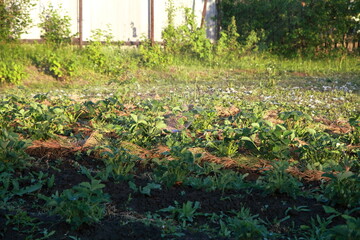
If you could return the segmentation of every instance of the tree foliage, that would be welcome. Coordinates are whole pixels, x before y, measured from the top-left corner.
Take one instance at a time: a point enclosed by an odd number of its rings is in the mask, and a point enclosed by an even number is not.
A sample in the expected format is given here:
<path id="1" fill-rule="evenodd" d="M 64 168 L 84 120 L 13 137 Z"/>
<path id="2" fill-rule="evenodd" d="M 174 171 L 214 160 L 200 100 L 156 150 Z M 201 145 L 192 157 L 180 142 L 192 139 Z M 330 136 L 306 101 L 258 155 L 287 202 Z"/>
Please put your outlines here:
<path id="1" fill-rule="evenodd" d="M 323 50 L 328 51 L 328 50 L 341 47 L 346 48 L 349 43 L 360 41 L 360 27 L 359 23 L 356 19 L 360 11 L 360 1 L 350 0 L 322 0 L 318 1 L 312 0 L 223 0 L 221 4 L 222 12 L 222 24 L 225 29 L 231 22 L 231 17 L 235 15 L 240 39 L 244 41 L 251 31 L 259 32 L 264 31 L 264 39 L 270 49 L 274 51 L 286 54 L 293 54 L 304 53 L 309 54 Z"/>
<path id="2" fill-rule="evenodd" d="M 30 14 L 30 10 L 33 5 L 31 0 L 0 0 L 0 41 L 9 41 L 14 40 L 20 38 L 21 34 L 25 33 L 27 28 L 30 26 L 31 22 Z"/>

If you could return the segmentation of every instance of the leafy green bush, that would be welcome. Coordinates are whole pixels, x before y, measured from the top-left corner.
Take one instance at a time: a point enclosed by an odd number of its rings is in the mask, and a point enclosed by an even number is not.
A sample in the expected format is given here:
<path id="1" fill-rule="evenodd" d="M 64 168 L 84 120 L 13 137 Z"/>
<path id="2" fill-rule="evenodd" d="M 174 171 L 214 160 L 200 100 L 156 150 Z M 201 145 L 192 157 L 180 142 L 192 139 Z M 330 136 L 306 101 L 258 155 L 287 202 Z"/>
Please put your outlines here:
<path id="1" fill-rule="evenodd" d="M 163 161 L 157 165 L 154 171 L 153 176 L 156 181 L 169 187 L 173 186 L 175 184 L 183 184 L 186 179 L 193 174 L 197 172 L 200 168 L 195 162 L 197 155 L 195 155 L 186 149 L 182 149 L 181 147 L 173 147 L 170 153 L 176 160 L 167 161 Z"/>
<path id="2" fill-rule="evenodd" d="M 179 202 L 175 201 L 175 208 L 174 206 L 170 206 L 166 208 L 159 210 L 162 212 L 169 212 L 173 215 L 171 216 L 180 222 L 181 222 L 183 227 L 187 227 L 186 226 L 188 222 L 193 222 L 195 216 L 198 215 L 196 212 L 200 207 L 200 202 L 195 201 L 197 202 L 186 201 L 188 202 L 182 204 L 182 206 L 179 206 Z"/>
<path id="3" fill-rule="evenodd" d="M 105 68 L 108 63 L 108 59 L 104 53 L 104 46 L 109 45 L 112 39 L 111 29 L 106 30 L 96 29 L 92 31 L 91 40 L 89 41 L 89 45 L 87 45 L 84 51 L 87 57 L 93 65 L 94 69 L 99 72 L 105 72 Z M 103 40 L 105 43 L 104 45 L 102 42 Z"/>
<path id="4" fill-rule="evenodd" d="M 100 183 L 100 180 L 96 180 L 92 179 L 91 183 L 87 182 L 83 182 L 74 187 L 70 189 L 65 190 L 60 194 L 57 192 L 51 197 L 42 196 L 43 199 L 47 201 L 46 205 L 52 209 L 52 213 L 60 215 L 62 217 L 71 225 L 72 229 L 78 229 L 81 225 L 85 224 L 89 224 L 99 222 L 105 215 L 105 203 L 109 201 L 109 196 L 101 190 L 106 186 Z"/>
<path id="5" fill-rule="evenodd" d="M 339 140 L 334 138 L 327 133 L 316 133 L 311 135 L 306 139 L 309 145 L 305 145 L 300 148 L 300 159 L 302 164 L 309 169 L 317 169 L 321 170 L 325 168 L 332 168 L 340 163 L 344 156 L 343 152 L 346 150 L 345 144 L 340 142 Z"/>
<path id="6" fill-rule="evenodd" d="M 56 107 L 48 107 L 47 105 L 33 102 L 28 109 L 24 110 L 25 109 L 20 109 L 16 114 L 16 116 L 19 121 L 18 129 L 23 131 L 23 133 L 27 133 L 34 139 L 47 139 L 53 137 L 58 133 L 63 133 L 64 128 L 63 121 L 60 114 L 63 114 L 62 110 Z"/>
<path id="7" fill-rule="evenodd" d="M 53 5 L 49 4 L 46 9 L 45 7 L 40 15 L 41 22 L 39 26 L 42 30 L 42 37 L 46 42 L 50 43 L 54 43 L 58 45 L 65 43 L 71 43 L 71 38 L 75 35 L 71 35 L 71 29 L 70 31 L 71 22 L 71 18 L 66 15 L 62 16 L 61 12 L 62 8 L 61 4 L 57 10 Z"/>
<path id="8" fill-rule="evenodd" d="M 18 64 L 13 62 L 3 63 L 5 62 L 0 62 L 0 84 L 3 83 L 19 84 L 24 77 L 26 75 L 24 71 L 24 67 L 20 64 Z"/>
<path id="9" fill-rule="evenodd" d="M 32 21 L 31 20 L 29 12 L 33 5 L 31 0 L 8 0 L 6 1 L 0 1 L 0 41 L 7 41 L 14 40 L 20 38 L 20 35 L 26 32 L 26 30 L 30 25 Z"/>
<path id="10" fill-rule="evenodd" d="M 330 239 L 339 240 L 347 240 L 360 239 L 360 218 L 357 218 L 346 215 L 341 216 L 346 220 L 346 224 L 340 225 L 335 226 L 329 229 L 327 232 L 329 235 Z"/>
<path id="11" fill-rule="evenodd" d="M 140 46 L 139 49 L 140 58 L 140 62 L 145 66 L 149 67 L 158 66 L 163 66 L 169 64 L 171 61 L 171 57 L 166 55 L 163 51 L 162 47 L 161 45 L 156 43 L 152 44 L 150 40 L 145 40 L 144 38 L 144 40 Z"/>
<path id="12" fill-rule="evenodd" d="M 25 151 L 28 145 L 28 141 L 20 140 L 17 134 L 2 128 L 0 131 L 0 168 L 20 168 L 20 169 L 24 168 L 28 165 L 27 161 L 31 159 L 31 158 Z"/>
<path id="13" fill-rule="evenodd" d="M 77 67 L 76 62 L 72 59 L 65 56 L 60 56 L 61 53 L 53 52 L 45 52 L 44 55 L 36 55 L 35 58 L 35 63 L 39 70 L 42 71 L 47 74 L 52 76 L 58 80 L 63 81 L 67 80 L 69 77 L 73 76 Z"/>
<path id="14" fill-rule="evenodd" d="M 239 54 L 240 49 L 240 45 L 238 41 L 239 36 L 240 36 L 237 30 L 236 20 L 233 16 L 231 19 L 231 23 L 227 26 L 227 30 L 221 31 L 220 34 L 220 38 L 217 43 L 215 47 L 215 52 L 217 56 L 223 59 L 225 59 L 234 60 Z"/>
<path id="15" fill-rule="evenodd" d="M 347 134 L 347 138 L 348 138 L 350 143 L 355 145 L 360 143 L 360 112 L 357 112 L 357 115 L 350 118 L 349 117 L 349 121 L 348 121 L 351 127 L 351 131 Z"/>
<path id="16" fill-rule="evenodd" d="M 301 1 L 293 0 L 274 0 L 270 1 L 248 0 L 239 1 L 227 0 L 221 1 L 222 24 L 224 29 L 230 25 L 232 16 L 236 16 L 236 20 L 240 37 L 240 42 L 245 42 L 248 35 L 253 31 L 258 32 L 263 31 L 265 40 L 268 47 L 276 52 L 291 55 L 299 53 L 313 55 L 322 50 L 326 51 L 334 48 L 337 43 L 344 47 L 348 43 L 352 41 L 358 41 L 360 36 L 358 31 L 359 27 L 357 22 L 353 20 L 359 12 L 360 6 L 359 1 L 353 1 L 349 2 L 343 1 L 315 1 L 305 0 Z"/>
<path id="17" fill-rule="evenodd" d="M 327 197 L 331 203 L 338 204 L 345 206 L 349 208 L 356 207 L 360 207 L 360 176 L 352 172 L 348 171 L 349 172 L 342 172 L 335 175 L 333 174 L 325 174 L 322 176 L 328 177 L 332 180 L 325 186 L 324 193 L 325 197 Z"/>
<path id="18" fill-rule="evenodd" d="M 146 117 L 145 115 L 139 114 L 140 115 L 131 114 L 132 122 L 129 131 L 131 133 L 129 136 L 133 142 L 141 146 L 151 145 L 161 134 L 164 128 L 166 128 L 166 125 L 163 120 L 163 117 L 157 117 L 155 118 L 151 116 Z"/>

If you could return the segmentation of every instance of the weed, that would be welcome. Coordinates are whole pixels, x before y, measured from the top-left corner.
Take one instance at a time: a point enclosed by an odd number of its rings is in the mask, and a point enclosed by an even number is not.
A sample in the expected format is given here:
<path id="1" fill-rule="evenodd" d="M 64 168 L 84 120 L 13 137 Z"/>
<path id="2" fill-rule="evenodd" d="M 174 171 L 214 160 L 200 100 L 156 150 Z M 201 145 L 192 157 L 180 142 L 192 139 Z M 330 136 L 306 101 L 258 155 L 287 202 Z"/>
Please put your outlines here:
<path id="1" fill-rule="evenodd" d="M 0 129 L 0 168 L 21 169 L 25 168 L 28 165 L 27 161 L 32 159 L 25 151 L 28 145 L 28 141 L 20 140 L 17 134 L 13 132 L 9 131 L 5 129 Z"/>
<path id="2" fill-rule="evenodd" d="M 242 207 L 239 212 L 235 212 L 236 216 L 232 217 L 225 218 L 224 221 L 220 221 L 221 228 L 220 232 L 224 237 L 231 236 L 237 239 L 262 239 L 267 236 L 268 232 L 265 226 L 263 225 L 261 220 L 257 219 L 258 215 L 252 215 L 249 209 Z"/>
<path id="3" fill-rule="evenodd" d="M 188 202 L 182 204 L 182 206 L 179 206 L 179 202 L 175 201 L 175 208 L 174 206 L 170 206 L 167 208 L 159 210 L 162 212 L 169 212 L 173 215 L 171 216 L 180 222 L 181 222 L 183 227 L 185 227 L 186 226 L 188 222 L 192 223 L 194 219 L 194 217 L 198 215 L 199 214 L 195 212 L 200 208 L 200 204 L 199 202 L 195 202 L 187 201 Z"/>
<path id="4" fill-rule="evenodd" d="M 151 190 L 156 189 L 162 190 L 161 189 L 161 185 L 153 183 L 149 183 L 144 187 L 137 187 L 135 183 L 130 181 L 129 184 L 129 186 L 135 193 L 138 192 L 145 195 L 150 196 L 151 196 Z"/>
<path id="5" fill-rule="evenodd" d="M 13 62 L 3 63 L 5 62 L 0 62 L 0 84 L 5 83 L 16 84 L 20 84 L 21 80 L 25 77 L 24 67 L 21 65 Z"/>
<path id="6" fill-rule="evenodd" d="M 135 168 L 136 163 L 139 159 L 138 157 L 131 154 L 126 149 L 122 148 L 116 148 L 109 146 L 111 147 L 105 147 L 104 151 L 101 154 L 104 159 L 104 162 L 106 166 L 106 171 L 112 172 L 113 179 L 114 178 L 118 180 L 131 178 L 131 173 L 133 173 Z"/>
<path id="7" fill-rule="evenodd" d="M 16 231 L 27 235 L 26 239 L 35 239 L 35 238 L 40 240 L 44 239 L 48 239 L 50 237 L 55 234 L 55 231 L 48 232 L 48 230 L 46 229 L 41 229 L 40 224 L 36 218 L 30 216 L 27 212 L 20 210 L 19 210 L 13 215 L 6 215 L 5 231 L 6 233 L 7 227 L 11 227 L 13 231 Z M 39 239 L 39 234 L 40 234 L 44 235 L 40 238 Z"/>
<path id="8" fill-rule="evenodd" d="M 292 176 L 290 173 L 286 172 L 289 166 L 289 163 L 284 161 L 280 161 L 272 164 L 273 168 L 274 169 L 266 171 L 265 176 L 260 179 L 259 183 L 263 184 L 265 190 L 271 193 L 286 193 L 294 198 L 301 193 L 300 187 L 302 186 L 302 183 Z"/>
<path id="9" fill-rule="evenodd" d="M 51 197 L 42 196 L 40 197 L 47 201 L 46 205 L 52 210 L 52 214 L 58 214 L 66 220 L 66 222 L 70 224 L 72 229 L 77 229 L 83 224 L 89 224 L 97 222 L 101 220 L 105 215 L 105 208 L 104 203 L 106 203 L 109 199 L 108 195 L 103 193 L 102 190 L 105 186 L 104 184 L 101 184 L 99 180 L 92 180 L 91 183 L 87 182 L 83 182 L 76 186 L 70 189 L 65 190 L 60 194 L 57 192 Z"/>

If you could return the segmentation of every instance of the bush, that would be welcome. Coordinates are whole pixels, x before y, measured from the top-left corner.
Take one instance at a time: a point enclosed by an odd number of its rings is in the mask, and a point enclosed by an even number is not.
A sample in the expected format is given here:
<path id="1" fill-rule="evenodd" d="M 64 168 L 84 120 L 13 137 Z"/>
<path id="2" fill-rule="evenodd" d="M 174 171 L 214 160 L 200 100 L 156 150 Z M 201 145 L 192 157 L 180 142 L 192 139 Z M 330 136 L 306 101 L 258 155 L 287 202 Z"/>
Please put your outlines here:
<path id="1" fill-rule="evenodd" d="M 213 56 L 213 46 L 209 39 L 207 39 L 206 34 L 205 28 L 201 28 L 197 27 L 196 19 L 194 14 L 190 8 L 184 8 L 185 19 L 185 23 L 175 28 L 174 21 L 174 15 L 176 10 L 173 5 L 171 0 L 167 9 L 168 15 L 168 25 L 162 33 L 162 36 L 165 44 L 164 49 L 165 53 L 169 56 L 176 54 L 184 54 L 189 55 L 202 60 L 211 60 Z"/>
<path id="2" fill-rule="evenodd" d="M 9 0 L 7 1 L 0 1 L 0 41 L 9 41 L 14 40 L 19 38 L 21 34 L 25 33 L 27 28 L 31 24 L 31 20 L 30 16 L 29 11 L 33 5 L 30 0 Z"/>
<path id="3" fill-rule="evenodd" d="M 57 44 L 57 45 L 71 42 L 71 38 L 75 36 L 71 34 L 71 29 L 70 31 L 71 22 L 70 24 L 71 19 L 69 16 L 61 14 L 62 8 L 61 4 L 57 10 L 51 3 L 50 5 L 41 12 L 40 17 L 41 22 L 39 26 L 42 30 L 43 35 L 41 36 L 46 42 L 53 43 Z"/>
<path id="4" fill-rule="evenodd" d="M 15 62 L 7 62 L 9 63 L 0 62 L 0 84 L 3 83 L 19 84 L 25 75 L 24 69 L 22 65 L 14 63 Z"/>
<path id="5" fill-rule="evenodd" d="M 34 52 L 30 53 L 34 64 L 35 64 L 39 71 L 41 71 L 48 75 L 52 76 L 58 80 L 63 81 L 67 80 L 70 77 L 74 75 L 77 68 L 79 58 L 75 56 L 75 52 L 71 48 L 67 48 L 63 47 L 56 50 L 50 48 L 46 46 L 40 46 L 40 48 L 36 48 Z"/>

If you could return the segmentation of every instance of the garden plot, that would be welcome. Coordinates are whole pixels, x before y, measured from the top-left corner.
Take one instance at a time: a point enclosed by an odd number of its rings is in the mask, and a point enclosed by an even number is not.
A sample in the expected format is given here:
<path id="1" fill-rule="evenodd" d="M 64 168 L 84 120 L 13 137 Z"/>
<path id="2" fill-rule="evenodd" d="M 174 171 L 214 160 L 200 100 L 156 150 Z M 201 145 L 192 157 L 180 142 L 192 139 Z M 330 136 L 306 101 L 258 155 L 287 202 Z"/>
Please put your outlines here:
<path id="1" fill-rule="evenodd" d="M 360 178 L 359 173 L 360 141 L 359 88 L 355 83 L 309 78 L 308 84 L 300 86 L 294 81 L 281 87 L 281 83 L 245 84 L 238 80 L 211 81 L 181 84 L 159 83 L 112 85 L 95 89 L 55 90 L 51 92 L 32 94 L 22 91 L 2 95 L 0 107 L 0 235 L 5 239 L 257 239 L 355 239 L 359 237 Z"/>

